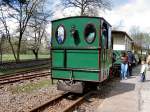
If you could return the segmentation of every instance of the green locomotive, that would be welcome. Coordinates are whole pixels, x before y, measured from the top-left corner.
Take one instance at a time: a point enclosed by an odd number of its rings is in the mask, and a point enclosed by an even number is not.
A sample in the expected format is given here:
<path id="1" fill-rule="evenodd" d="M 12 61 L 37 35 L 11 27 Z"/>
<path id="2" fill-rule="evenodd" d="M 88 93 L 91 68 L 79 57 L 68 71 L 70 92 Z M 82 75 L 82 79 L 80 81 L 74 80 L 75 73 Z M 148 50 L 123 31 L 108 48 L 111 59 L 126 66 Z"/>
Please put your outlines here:
<path id="1" fill-rule="evenodd" d="M 74 16 L 76 17 L 70 17 L 56 20 L 52 21 L 52 32 L 51 57 L 52 59 L 51 64 L 52 80 L 54 79 L 58 79 L 58 89 L 61 90 L 73 92 L 78 93 L 82 93 L 87 85 L 88 84 L 98 84 L 109 78 L 112 72 L 111 73 L 112 61 L 112 51 L 113 53 L 112 47 L 111 26 L 104 18 L 96 17 L 78 16 Z"/>

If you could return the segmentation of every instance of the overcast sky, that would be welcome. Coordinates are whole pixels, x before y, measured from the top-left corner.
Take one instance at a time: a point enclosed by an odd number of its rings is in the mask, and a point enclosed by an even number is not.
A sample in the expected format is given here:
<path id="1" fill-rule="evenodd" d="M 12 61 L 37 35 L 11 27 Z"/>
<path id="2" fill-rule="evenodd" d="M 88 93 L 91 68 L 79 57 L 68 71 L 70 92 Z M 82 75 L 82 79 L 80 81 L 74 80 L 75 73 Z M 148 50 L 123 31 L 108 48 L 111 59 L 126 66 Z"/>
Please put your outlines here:
<path id="1" fill-rule="evenodd" d="M 108 11 L 102 14 L 103 16 L 104 17 L 109 21 L 112 26 L 116 26 L 120 25 L 121 26 L 120 29 L 124 30 L 128 32 L 129 32 L 129 31 L 132 26 L 137 26 L 139 27 L 141 31 L 146 32 L 148 32 L 149 34 L 150 30 L 150 0 L 113 0 L 114 7 L 113 7 L 111 11 Z"/>
<path id="2" fill-rule="evenodd" d="M 103 17 L 114 27 L 114 26 L 117 27 L 119 26 L 119 29 L 124 31 L 129 32 L 130 28 L 134 26 L 138 26 L 141 31 L 149 33 L 150 31 L 150 0 L 112 0 L 113 4 L 112 10 L 110 11 L 100 12 L 100 16 Z M 57 14 L 56 12 L 54 18 L 62 18 L 65 14 L 66 13 L 62 13 L 62 10 L 58 10 L 57 8 Z M 75 10 L 69 10 L 70 12 L 71 13 L 66 15 L 73 15 L 73 11 Z M 68 14 L 68 11 L 67 12 Z"/>

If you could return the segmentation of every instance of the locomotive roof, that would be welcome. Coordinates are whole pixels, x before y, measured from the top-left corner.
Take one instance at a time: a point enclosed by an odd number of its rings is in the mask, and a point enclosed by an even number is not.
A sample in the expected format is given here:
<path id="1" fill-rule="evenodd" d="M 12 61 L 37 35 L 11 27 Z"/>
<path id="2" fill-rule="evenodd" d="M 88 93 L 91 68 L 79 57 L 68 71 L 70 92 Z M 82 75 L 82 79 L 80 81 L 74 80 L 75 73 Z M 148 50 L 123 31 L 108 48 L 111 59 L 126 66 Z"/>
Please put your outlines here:
<path id="1" fill-rule="evenodd" d="M 112 33 L 120 33 L 124 34 L 132 41 L 134 40 L 124 31 L 112 30 Z"/>
<path id="2" fill-rule="evenodd" d="M 53 22 L 54 22 L 67 19 L 76 18 L 94 18 L 104 20 L 107 24 L 111 26 L 103 17 L 99 17 L 89 16 L 72 16 L 70 17 L 62 18 L 50 21 Z"/>

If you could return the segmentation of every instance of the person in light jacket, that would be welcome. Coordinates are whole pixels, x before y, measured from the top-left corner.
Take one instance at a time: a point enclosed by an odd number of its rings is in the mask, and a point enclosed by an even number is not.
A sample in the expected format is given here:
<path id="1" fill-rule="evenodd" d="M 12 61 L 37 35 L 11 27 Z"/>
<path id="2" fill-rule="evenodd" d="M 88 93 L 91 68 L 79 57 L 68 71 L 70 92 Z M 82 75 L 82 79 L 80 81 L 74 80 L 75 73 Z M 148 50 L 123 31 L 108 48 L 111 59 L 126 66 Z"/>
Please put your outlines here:
<path id="1" fill-rule="evenodd" d="M 150 53 L 148 53 L 148 55 L 146 59 L 146 62 L 148 66 L 148 70 L 150 67 L 149 68 L 150 65 Z"/>
<path id="2" fill-rule="evenodd" d="M 144 59 L 143 61 L 142 59 L 141 64 L 141 69 L 140 74 L 141 80 L 143 83 L 146 79 L 145 75 L 146 73 L 147 65 Z"/>

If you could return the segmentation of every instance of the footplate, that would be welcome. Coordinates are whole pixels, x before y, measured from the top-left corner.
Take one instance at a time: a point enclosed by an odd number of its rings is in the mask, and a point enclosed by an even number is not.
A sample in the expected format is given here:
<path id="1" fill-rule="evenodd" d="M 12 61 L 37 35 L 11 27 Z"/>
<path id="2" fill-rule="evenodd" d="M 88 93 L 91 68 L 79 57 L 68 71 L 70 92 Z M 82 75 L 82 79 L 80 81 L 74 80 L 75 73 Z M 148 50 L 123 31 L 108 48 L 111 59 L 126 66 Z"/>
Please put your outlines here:
<path id="1" fill-rule="evenodd" d="M 78 93 L 83 93 L 84 85 L 83 87 L 83 82 L 79 82 L 71 83 L 68 81 L 58 81 L 57 85 L 57 89 L 60 90 L 69 92 Z"/>

